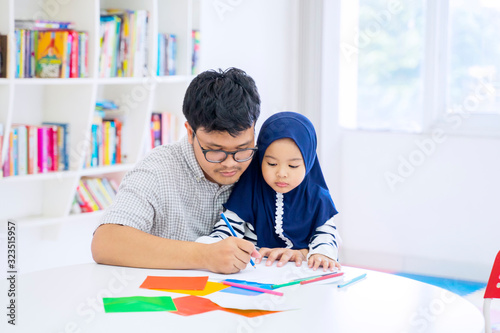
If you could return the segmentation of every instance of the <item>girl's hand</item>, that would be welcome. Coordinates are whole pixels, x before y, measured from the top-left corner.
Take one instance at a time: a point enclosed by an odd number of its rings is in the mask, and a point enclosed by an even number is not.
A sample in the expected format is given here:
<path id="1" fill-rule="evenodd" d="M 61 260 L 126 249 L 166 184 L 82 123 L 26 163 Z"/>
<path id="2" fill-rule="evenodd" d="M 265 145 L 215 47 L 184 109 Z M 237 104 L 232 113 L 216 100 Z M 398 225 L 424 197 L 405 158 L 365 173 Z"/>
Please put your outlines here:
<path id="1" fill-rule="evenodd" d="M 272 249 L 263 247 L 259 251 L 261 258 L 256 258 L 255 262 L 260 263 L 263 257 L 267 256 L 266 266 L 271 266 L 275 260 L 279 260 L 276 267 L 281 267 L 289 261 L 295 261 L 297 267 L 301 266 L 303 261 L 305 261 L 309 249 L 294 250 L 286 248 L 276 248 Z"/>
<path id="2" fill-rule="evenodd" d="M 323 267 L 323 271 L 326 272 L 329 268 L 331 272 L 332 271 L 336 268 L 340 270 L 341 266 L 337 261 L 330 258 L 326 256 L 319 254 L 314 254 L 309 257 L 308 263 L 308 267 L 313 269 L 314 270 L 321 266 Z"/>

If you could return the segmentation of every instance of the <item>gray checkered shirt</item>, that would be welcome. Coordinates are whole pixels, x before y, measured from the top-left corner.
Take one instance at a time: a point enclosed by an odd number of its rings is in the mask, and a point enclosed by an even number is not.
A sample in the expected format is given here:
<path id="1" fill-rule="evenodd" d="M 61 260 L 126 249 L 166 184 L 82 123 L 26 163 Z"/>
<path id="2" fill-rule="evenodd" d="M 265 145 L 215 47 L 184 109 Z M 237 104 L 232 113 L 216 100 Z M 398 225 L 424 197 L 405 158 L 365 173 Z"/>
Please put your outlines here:
<path id="1" fill-rule="evenodd" d="M 179 142 L 155 148 L 129 172 L 125 175 L 113 204 L 106 210 L 101 220 L 101 224 L 120 224 L 133 227 L 148 233 L 165 238 L 179 240 L 194 241 L 200 236 L 209 235 L 223 208 L 222 204 L 226 202 L 231 192 L 233 185 L 225 185 L 221 186 L 206 179 L 201 168 L 196 160 L 192 146 L 185 137 Z"/>

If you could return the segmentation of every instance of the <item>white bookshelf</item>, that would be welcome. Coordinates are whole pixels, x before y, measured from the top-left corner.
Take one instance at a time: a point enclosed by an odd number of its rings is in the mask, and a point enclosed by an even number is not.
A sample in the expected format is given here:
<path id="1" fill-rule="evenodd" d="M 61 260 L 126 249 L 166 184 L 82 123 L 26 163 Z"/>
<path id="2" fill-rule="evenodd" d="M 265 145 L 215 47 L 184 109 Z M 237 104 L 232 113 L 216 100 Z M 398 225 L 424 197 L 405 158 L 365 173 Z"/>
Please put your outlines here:
<path id="1" fill-rule="evenodd" d="M 149 122 L 153 111 L 171 112 L 184 119 L 182 113 L 182 102 L 185 91 L 191 79 L 191 59 L 192 53 L 191 30 L 200 28 L 200 0 L 81 0 L 44 2 L 39 0 L 0 0 L 0 34 L 9 34 L 9 65 L 8 78 L 0 79 L 0 121 L 4 128 L 4 137 L 8 134 L 12 126 L 18 123 L 39 125 L 43 122 L 64 122 L 70 124 L 70 170 L 58 172 L 0 178 L 0 220 L 15 219 L 20 225 L 31 226 L 51 225 L 74 220 L 75 216 L 70 214 L 71 206 L 79 179 L 85 176 L 104 176 L 119 181 L 147 151 L 149 137 Z M 75 30 L 87 31 L 89 35 L 89 78 L 64 79 L 14 78 L 14 19 L 33 19 L 34 18 L 75 22 Z M 98 71 L 99 47 L 99 25 L 100 9 L 115 8 L 137 10 L 147 10 L 149 14 L 147 48 L 148 75 L 144 77 L 122 78 L 99 78 Z M 114 100 L 126 113 L 122 131 L 122 150 L 126 158 L 122 164 L 88 169 L 83 167 L 96 101 L 103 98 Z M 173 33 L 177 35 L 177 76 L 156 77 L 157 33 Z M 8 141 L 4 140 L 1 150 L 4 161 L 8 148 Z M 85 213 L 87 217 L 98 218 L 101 214 Z"/>

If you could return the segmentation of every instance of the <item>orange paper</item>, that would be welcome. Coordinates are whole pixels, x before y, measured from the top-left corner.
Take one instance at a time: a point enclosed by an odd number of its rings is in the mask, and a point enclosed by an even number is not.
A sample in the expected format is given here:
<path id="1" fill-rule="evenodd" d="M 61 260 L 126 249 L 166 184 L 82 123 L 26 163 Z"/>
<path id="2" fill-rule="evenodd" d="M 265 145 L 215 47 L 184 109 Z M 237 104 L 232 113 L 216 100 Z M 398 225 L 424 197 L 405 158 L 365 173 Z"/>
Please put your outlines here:
<path id="1" fill-rule="evenodd" d="M 177 277 L 165 276 L 148 276 L 141 285 L 140 288 L 151 289 L 163 289 L 186 290 L 204 290 L 208 280 L 208 276 L 195 277 L 175 276 Z"/>
<path id="2" fill-rule="evenodd" d="M 225 308 L 221 308 L 222 311 L 233 313 L 247 317 L 256 317 L 260 316 L 274 313 L 281 312 L 281 311 L 258 310 L 251 309 L 245 310 L 241 309 Z"/>
<path id="3" fill-rule="evenodd" d="M 206 284 L 205 288 L 202 290 L 187 290 L 183 289 L 179 290 L 180 289 L 154 289 L 156 290 L 168 292 L 179 293 L 197 296 L 205 296 L 224 289 L 228 288 L 230 287 L 221 283 L 208 281 Z"/>

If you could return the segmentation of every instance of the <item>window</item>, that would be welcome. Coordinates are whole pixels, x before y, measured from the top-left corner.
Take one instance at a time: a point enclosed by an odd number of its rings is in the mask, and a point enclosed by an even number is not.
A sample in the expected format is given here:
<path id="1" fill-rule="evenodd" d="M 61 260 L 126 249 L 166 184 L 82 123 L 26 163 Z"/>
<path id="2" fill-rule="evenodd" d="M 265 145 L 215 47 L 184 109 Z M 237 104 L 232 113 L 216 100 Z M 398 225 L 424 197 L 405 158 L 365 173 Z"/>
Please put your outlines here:
<path id="1" fill-rule="evenodd" d="M 494 0 L 405 1 L 401 0 L 343 0 L 341 5 L 340 42 L 340 105 L 339 122 L 344 128 L 399 131 L 419 133 L 438 127 L 447 130 L 469 133 L 499 133 L 500 123 L 500 1 Z"/>

